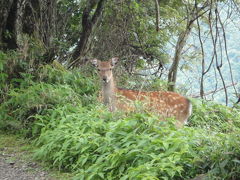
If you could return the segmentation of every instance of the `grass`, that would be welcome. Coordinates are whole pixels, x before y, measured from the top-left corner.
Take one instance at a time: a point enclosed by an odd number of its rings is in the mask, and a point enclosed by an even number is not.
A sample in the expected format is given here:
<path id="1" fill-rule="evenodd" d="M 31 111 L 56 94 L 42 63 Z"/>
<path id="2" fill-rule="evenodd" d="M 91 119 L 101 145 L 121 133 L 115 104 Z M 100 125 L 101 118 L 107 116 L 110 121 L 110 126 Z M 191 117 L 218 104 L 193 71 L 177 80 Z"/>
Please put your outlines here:
<path id="1" fill-rule="evenodd" d="M 31 147 L 28 143 L 29 140 L 25 139 L 21 136 L 19 135 L 9 134 L 3 131 L 0 131 L 0 143 L 1 141 L 0 147 L 1 151 L 5 151 L 7 153 L 14 153 L 18 152 L 19 153 L 29 150 Z"/>

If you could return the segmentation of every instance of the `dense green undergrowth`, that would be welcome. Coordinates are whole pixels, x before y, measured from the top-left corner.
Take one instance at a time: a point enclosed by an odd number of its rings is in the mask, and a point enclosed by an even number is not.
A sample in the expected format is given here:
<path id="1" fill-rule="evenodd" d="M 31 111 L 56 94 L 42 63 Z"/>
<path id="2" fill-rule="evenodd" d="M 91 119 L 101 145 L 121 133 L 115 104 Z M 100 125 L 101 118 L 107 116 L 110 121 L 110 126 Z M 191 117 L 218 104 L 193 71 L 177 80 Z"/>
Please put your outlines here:
<path id="1" fill-rule="evenodd" d="M 219 133 L 214 132 L 200 128 L 188 127 L 178 130 L 172 125 L 167 123 L 159 122 L 157 117 L 146 113 L 132 113 L 125 117 L 118 114 L 113 114 L 106 111 L 101 107 L 97 106 L 90 111 L 80 107 L 62 107 L 50 112 L 48 116 L 37 116 L 39 124 L 42 128 L 42 132 L 39 138 L 35 140 L 40 149 L 35 154 L 37 159 L 44 159 L 51 162 L 53 166 L 70 171 L 77 172 L 76 179 L 186 179 L 193 177 L 197 174 L 208 173 L 211 178 L 215 176 L 225 179 L 239 177 L 239 161 L 240 151 L 236 144 L 240 139 L 236 132 L 227 134 Z"/>
<path id="2" fill-rule="evenodd" d="M 238 179 L 240 175 L 240 116 L 239 109 L 234 109 L 209 102 L 203 102 L 199 100 L 193 100 L 193 113 L 188 126 L 177 130 L 172 122 L 159 122 L 158 117 L 153 114 L 139 111 L 126 114 L 119 112 L 111 113 L 96 101 L 97 88 L 95 79 L 83 75 L 77 71 L 68 71 L 48 65 L 40 66 L 35 73 L 21 72 L 20 77 L 9 80 L 2 63 L 0 67 L 1 73 L 1 92 L 5 92 L 0 107 L 0 129 L 5 131 L 18 133 L 33 140 L 34 145 L 38 147 L 34 153 L 36 159 L 48 162 L 52 167 L 56 167 L 60 170 L 71 172 L 75 174 L 75 179 L 114 179 L 118 180 L 133 179 L 190 179 L 204 173 L 205 179 Z"/>

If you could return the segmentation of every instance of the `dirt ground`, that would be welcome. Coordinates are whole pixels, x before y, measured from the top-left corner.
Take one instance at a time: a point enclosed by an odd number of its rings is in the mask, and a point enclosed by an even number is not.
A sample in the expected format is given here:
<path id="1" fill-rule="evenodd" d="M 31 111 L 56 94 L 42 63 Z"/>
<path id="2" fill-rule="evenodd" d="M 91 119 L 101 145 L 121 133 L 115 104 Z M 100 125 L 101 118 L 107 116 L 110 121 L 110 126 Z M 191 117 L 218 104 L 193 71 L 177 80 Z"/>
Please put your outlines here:
<path id="1" fill-rule="evenodd" d="M 58 171 L 60 170 L 49 168 L 48 164 L 34 160 L 33 155 L 34 147 L 29 140 L 19 135 L 10 134 L 5 132 L 0 132 L 0 180 L 69 180 L 74 174 L 63 172 Z"/>
<path id="2" fill-rule="evenodd" d="M 12 153 L 13 154 L 8 153 L 2 148 L 0 151 L 0 180 L 52 180 L 55 178 L 50 178 L 48 172 L 41 169 L 36 163 L 32 162 L 25 162 L 27 161 L 21 159 L 21 155 Z"/>

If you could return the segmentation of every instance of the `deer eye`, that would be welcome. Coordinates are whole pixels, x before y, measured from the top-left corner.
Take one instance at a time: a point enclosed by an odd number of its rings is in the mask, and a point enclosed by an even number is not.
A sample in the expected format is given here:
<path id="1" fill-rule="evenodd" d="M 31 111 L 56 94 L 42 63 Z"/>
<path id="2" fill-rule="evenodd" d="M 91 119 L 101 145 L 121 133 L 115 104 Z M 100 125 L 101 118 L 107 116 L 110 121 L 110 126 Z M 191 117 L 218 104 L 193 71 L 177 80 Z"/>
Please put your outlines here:
<path id="1" fill-rule="evenodd" d="M 99 71 L 100 71 L 100 69 L 96 69 Z"/>

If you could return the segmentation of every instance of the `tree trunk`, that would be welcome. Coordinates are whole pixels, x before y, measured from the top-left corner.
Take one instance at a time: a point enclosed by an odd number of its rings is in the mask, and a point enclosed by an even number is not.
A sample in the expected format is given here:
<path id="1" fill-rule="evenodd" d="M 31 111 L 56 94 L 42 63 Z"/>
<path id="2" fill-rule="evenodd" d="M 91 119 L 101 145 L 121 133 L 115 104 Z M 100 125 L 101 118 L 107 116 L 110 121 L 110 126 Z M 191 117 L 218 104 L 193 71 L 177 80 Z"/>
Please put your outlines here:
<path id="1" fill-rule="evenodd" d="M 16 49 L 17 47 L 17 37 L 16 26 L 17 12 L 17 8 L 18 0 L 5 0 L 7 1 L 2 0 L 0 6 L 1 4 L 0 11 L 0 48 L 3 49 Z"/>
<path id="2" fill-rule="evenodd" d="M 30 36 L 32 36 L 37 28 L 37 27 L 39 23 L 40 11 L 40 7 L 39 0 L 28 0 L 30 1 L 26 1 L 23 8 L 22 25 L 22 32 L 29 35 Z"/>
<path id="3" fill-rule="evenodd" d="M 9 17 L 9 12 L 13 2 L 13 0 L 1 0 L 0 3 L 0 49 L 4 48 L 3 47 L 3 38 L 6 34 L 5 35 L 5 31 L 8 15 Z"/>
<path id="4" fill-rule="evenodd" d="M 48 0 L 44 1 L 34 0 L 29 0 L 25 5 L 22 22 L 23 22 L 22 27 L 23 34 L 24 33 L 30 35 L 28 36 L 33 36 L 36 38 L 40 39 L 43 44 L 44 44 L 46 52 L 45 52 L 43 60 L 47 63 L 51 63 L 54 59 L 55 53 L 55 47 L 53 41 L 53 40 L 56 35 L 56 12 L 57 4 L 56 0 Z"/>
<path id="5" fill-rule="evenodd" d="M 187 39 L 190 33 L 193 26 L 193 24 L 194 20 L 190 20 L 187 24 L 186 28 L 179 36 L 175 50 L 175 54 L 173 60 L 173 62 L 170 68 L 168 75 L 168 90 L 171 91 L 175 91 L 176 77 L 177 77 L 178 67 L 181 56 L 182 51 L 184 46 L 185 46 Z"/>
<path id="6" fill-rule="evenodd" d="M 45 50 L 44 58 L 42 58 L 44 62 L 49 63 L 53 61 L 55 54 L 55 48 L 53 40 L 56 36 L 56 22 L 57 0 L 47 0 L 43 1 L 37 0 L 0 0 L 0 49 L 4 50 L 15 49 L 21 46 L 20 42 L 22 42 L 23 37 L 25 33 L 30 37 L 34 37 L 34 39 L 40 40 L 44 46 Z"/>
<path id="7" fill-rule="evenodd" d="M 43 6 L 44 9 L 41 9 L 41 19 L 44 21 L 41 21 L 42 37 L 43 42 L 46 48 L 46 52 L 44 55 L 44 59 L 46 63 L 51 63 L 54 59 L 55 54 L 56 56 L 56 50 L 57 48 L 54 43 L 54 39 L 57 35 L 56 30 L 57 32 L 56 22 L 57 22 L 56 18 L 57 10 L 57 1 L 55 0 L 47 0 Z"/>
<path id="8" fill-rule="evenodd" d="M 173 60 L 173 62 L 170 68 L 168 75 L 168 90 L 170 91 L 174 91 L 175 89 L 176 80 L 177 76 L 179 62 L 181 57 L 181 55 L 183 48 L 185 45 L 188 37 L 192 29 L 193 25 L 194 22 L 200 17 L 204 15 L 207 11 L 203 11 L 205 10 L 205 8 L 209 7 L 209 2 L 207 1 L 199 8 L 197 3 L 195 3 L 195 5 L 191 11 L 187 11 L 189 12 L 187 19 L 188 20 L 187 22 L 186 29 L 179 35 L 177 43 L 175 50 L 175 54 Z"/>
<path id="9" fill-rule="evenodd" d="M 155 0 L 155 4 L 156 14 L 156 31 L 159 32 L 159 25 L 160 11 L 159 4 L 158 0 Z"/>
<path id="10" fill-rule="evenodd" d="M 84 63 L 82 59 L 86 54 L 89 48 L 90 40 L 91 36 L 94 31 L 95 26 L 97 25 L 101 16 L 103 10 L 104 4 L 106 0 L 89 0 L 84 10 L 83 9 L 82 24 L 82 29 L 83 29 L 79 40 L 76 47 L 73 52 L 72 55 L 71 61 L 69 67 L 75 66 L 77 64 L 82 64 Z M 97 7 L 93 15 L 91 17 L 91 13 L 94 8 L 94 7 L 98 6 Z"/>

